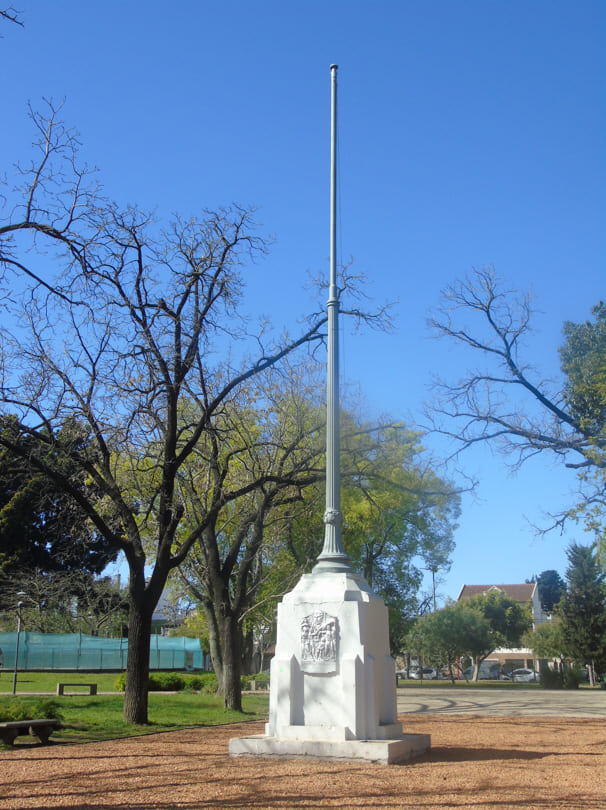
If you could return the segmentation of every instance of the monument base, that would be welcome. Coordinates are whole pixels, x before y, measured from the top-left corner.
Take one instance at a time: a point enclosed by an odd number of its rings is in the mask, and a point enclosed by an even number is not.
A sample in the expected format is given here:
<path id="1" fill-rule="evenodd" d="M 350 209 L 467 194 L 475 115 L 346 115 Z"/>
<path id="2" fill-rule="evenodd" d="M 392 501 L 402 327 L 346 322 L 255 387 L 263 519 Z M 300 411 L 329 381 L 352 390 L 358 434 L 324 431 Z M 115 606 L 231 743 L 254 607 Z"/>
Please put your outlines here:
<path id="1" fill-rule="evenodd" d="M 259 735 L 231 739 L 229 743 L 229 752 L 231 756 L 279 757 L 286 758 L 305 758 L 342 761 L 364 762 L 388 765 L 401 763 L 423 754 L 430 749 L 430 734 L 404 734 L 400 739 L 386 740 L 343 740 L 339 741 L 315 739 L 290 739 Z"/>

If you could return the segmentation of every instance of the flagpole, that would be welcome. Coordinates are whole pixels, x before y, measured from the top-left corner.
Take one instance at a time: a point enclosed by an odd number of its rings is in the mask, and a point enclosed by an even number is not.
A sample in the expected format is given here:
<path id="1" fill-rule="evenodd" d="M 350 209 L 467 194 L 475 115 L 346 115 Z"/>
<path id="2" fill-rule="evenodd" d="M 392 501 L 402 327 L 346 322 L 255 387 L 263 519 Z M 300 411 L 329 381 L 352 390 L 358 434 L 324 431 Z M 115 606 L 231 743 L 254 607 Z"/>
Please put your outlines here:
<path id="1" fill-rule="evenodd" d="M 338 321 L 339 309 L 339 290 L 337 284 L 336 227 L 337 149 L 337 65 L 331 65 L 331 155 L 330 178 L 330 274 L 329 295 L 327 304 L 328 324 L 327 380 L 327 428 L 326 451 L 326 506 L 324 516 L 325 531 L 323 548 L 313 572 L 351 572 L 350 560 L 345 552 L 342 539 L 342 516 L 340 502 L 340 424 Z"/>

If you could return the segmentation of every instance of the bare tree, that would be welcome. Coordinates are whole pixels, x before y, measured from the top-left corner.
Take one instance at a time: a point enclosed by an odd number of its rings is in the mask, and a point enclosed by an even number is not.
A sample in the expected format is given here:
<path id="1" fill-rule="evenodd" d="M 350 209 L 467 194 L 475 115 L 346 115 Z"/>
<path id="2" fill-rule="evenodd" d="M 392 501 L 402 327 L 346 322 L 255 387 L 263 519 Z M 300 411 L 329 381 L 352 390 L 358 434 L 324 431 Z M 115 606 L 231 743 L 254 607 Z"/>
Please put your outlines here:
<path id="1" fill-rule="evenodd" d="M 3 19 L 23 27 L 23 23 L 20 18 L 21 12 L 10 6 L 0 10 L 0 19 Z"/>
<path id="2" fill-rule="evenodd" d="M 514 469 L 539 453 L 551 453 L 567 467 L 579 472 L 579 504 L 554 518 L 558 525 L 591 504 L 604 504 L 606 457 L 606 439 L 603 420 L 587 419 L 581 408 L 574 405 L 575 381 L 568 366 L 563 362 L 564 374 L 556 382 L 545 378 L 522 357 L 530 334 L 532 310 L 530 298 L 506 288 L 492 266 L 475 270 L 470 277 L 447 288 L 442 308 L 429 322 L 436 333 L 470 349 L 487 364 L 470 372 L 455 384 L 438 378 L 434 387 L 434 398 L 428 411 L 432 429 L 454 440 L 457 452 L 480 443 L 490 443 L 511 459 Z M 604 349 L 601 345 L 598 350 L 604 363 Z"/>
<path id="3" fill-rule="evenodd" d="M 59 123 L 52 104 L 48 118 L 31 114 L 40 135 L 38 160 L 18 169 L 21 182 L 12 208 L 0 227 L 0 265 L 7 283 L 17 273 L 20 292 L 8 289 L 3 301 L 14 327 L 2 329 L 0 339 L 0 394 L 5 410 L 17 413 L 23 433 L 36 436 L 41 446 L 53 444 L 56 428 L 69 418 L 80 428 L 62 443 L 61 454 L 39 452 L 29 460 L 76 500 L 108 544 L 123 551 L 129 566 L 129 651 L 123 716 L 130 723 L 147 723 L 147 686 L 151 617 L 170 572 L 183 563 L 193 546 L 212 529 L 217 510 L 207 510 L 192 523 L 182 486 L 189 464 L 202 444 L 216 443 L 218 457 L 225 437 L 221 424 L 242 386 L 303 347 L 316 345 L 324 339 L 325 314 L 310 317 L 298 335 L 272 339 L 267 325 L 251 334 L 239 311 L 244 288 L 243 267 L 267 250 L 265 241 L 256 234 L 252 211 L 238 206 L 204 213 L 203 218 L 175 219 L 164 229 L 134 205 L 123 209 L 102 197 L 91 173 L 77 162 L 77 136 Z M 74 487 L 55 459 L 66 456 L 89 477 L 98 496 L 93 500 Z M 258 480 L 244 484 L 239 496 L 259 488 Z"/>

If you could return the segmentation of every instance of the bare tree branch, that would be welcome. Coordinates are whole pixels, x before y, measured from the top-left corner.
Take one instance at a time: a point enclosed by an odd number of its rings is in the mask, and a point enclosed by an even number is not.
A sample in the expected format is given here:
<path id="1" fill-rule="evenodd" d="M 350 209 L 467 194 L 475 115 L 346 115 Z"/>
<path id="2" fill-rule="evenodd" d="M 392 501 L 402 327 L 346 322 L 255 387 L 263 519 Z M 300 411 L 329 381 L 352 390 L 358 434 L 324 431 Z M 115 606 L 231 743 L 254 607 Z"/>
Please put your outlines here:
<path id="1" fill-rule="evenodd" d="M 433 389 L 433 398 L 426 410 L 429 429 L 449 438 L 455 443 L 454 455 L 477 444 L 491 443 L 512 461 L 514 469 L 539 453 L 549 452 L 561 460 L 571 470 L 606 469 L 606 438 L 603 425 L 597 433 L 591 421 L 584 419 L 568 405 L 566 381 L 554 382 L 541 378 L 531 366 L 520 359 L 531 330 L 531 304 L 528 296 L 520 296 L 505 287 L 491 266 L 474 270 L 470 277 L 447 288 L 444 293 L 444 303 L 436 315 L 429 320 L 430 327 L 437 335 L 467 347 L 488 364 L 488 368 L 476 368 L 456 383 L 435 379 Z M 596 492 L 586 489 L 579 502 L 588 506 L 593 502 Z M 593 483 L 603 492 L 604 480 L 600 475 Z M 569 518 L 574 510 L 567 510 L 566 514 Z"/>

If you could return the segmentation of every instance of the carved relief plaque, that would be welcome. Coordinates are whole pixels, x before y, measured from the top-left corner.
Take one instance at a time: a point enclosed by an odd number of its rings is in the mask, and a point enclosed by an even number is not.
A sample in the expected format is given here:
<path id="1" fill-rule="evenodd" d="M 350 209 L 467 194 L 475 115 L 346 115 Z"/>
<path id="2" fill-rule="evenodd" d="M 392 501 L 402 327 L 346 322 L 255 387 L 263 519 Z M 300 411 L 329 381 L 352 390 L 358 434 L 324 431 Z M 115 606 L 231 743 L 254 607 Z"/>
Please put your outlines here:
<path id="1" fill-rule="evenodd" d="M 304 617 L 301 623 L 301 652 L 300 659 L 302 671 L 312 673 L 329 673 L 336 672 L 337 668 L 338 638 L 338 619 L 321 610 L 316 610 L 315 612 Z"/>

